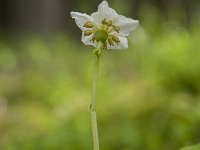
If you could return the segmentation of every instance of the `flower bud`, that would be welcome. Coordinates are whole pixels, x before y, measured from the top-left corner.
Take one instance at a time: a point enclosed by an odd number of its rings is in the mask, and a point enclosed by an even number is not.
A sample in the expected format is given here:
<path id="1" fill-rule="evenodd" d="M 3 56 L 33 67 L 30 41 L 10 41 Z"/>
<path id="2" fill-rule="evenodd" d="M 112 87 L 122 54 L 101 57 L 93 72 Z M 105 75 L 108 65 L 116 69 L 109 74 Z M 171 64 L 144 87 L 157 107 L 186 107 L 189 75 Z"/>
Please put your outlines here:
<path id="1" fill-rule="evenodd" d="M 83 27 L 89 28 L 93 28 L 94 24 L 90 21 L 87 21 L 84 25 Z"/>
<path id="2" fill-rule="evenodd" d="M 85 30 L 84 32 L 84 36 L 89 36 L 94 32 L 91 30 Z"/>

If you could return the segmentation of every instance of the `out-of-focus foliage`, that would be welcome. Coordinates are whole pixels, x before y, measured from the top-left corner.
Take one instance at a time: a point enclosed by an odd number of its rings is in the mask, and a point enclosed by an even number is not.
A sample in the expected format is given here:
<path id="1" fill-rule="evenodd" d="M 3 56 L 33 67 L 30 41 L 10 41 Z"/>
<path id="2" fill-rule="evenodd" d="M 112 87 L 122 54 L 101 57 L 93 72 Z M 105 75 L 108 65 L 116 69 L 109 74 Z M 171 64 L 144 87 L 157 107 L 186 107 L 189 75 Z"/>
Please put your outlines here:
<path id="1" fill-rule="evenodd" d="M 166 21 L 153 9 L 148 12 L 141 15 L 141 27 L 129 37 L 130 49 L 122 51 L 104 51 L 101 62 L 98 86 L 98 98 L 97 107 L 101 150 L 177 150 L 184 146 L 194 144 L 200 142 L 200 47 L 199 39 L 200 35 L 200 19 L 198 15 L 194 22 L 188 30 L 176 22 Z M 32 36 L 25 38 L 20 38 L 13 40 L 0 40 L 0 149 L 5 150 L 87 150 L 92 148 L 90 120 L 88 109 L 91 97 L 91 93 L 93 65 L 92 47 L 86 47 L 79 41 L 73 41 L 67 34 L 46 38 L 42 38 L 38 36 Z"/>
<path id="2" fill-rule="evenodd" d="M 190 146 L 180 149 L 181 150 L 199 150 L 200 149 L 200 145 L 198 144 L 196 145 Z"/>

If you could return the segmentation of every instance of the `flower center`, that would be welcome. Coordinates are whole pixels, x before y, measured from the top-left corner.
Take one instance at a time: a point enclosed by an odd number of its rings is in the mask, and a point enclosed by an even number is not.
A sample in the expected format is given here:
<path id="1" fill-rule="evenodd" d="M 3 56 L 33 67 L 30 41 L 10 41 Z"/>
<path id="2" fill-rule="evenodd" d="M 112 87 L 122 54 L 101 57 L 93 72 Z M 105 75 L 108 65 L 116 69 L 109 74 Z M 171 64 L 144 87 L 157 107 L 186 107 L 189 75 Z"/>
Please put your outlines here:
<path id="1" fill-rule="evenodd" d="M 95 34 L 95 38 L 97 42 L 101 41 L 102 43 L 106 42 L 106 41 L 108 38 L 108 33 L 104 30 L 98 30 L 100 31 L 96 31 Z"/>
<path id="2" fill-rule="evenodd" d="M 84 36 L 91 36 L 92 34 L 92 37 L 90 41 L 94 43 L 96 40 L 96 42 L 100 42 L 100 40 L 103 44 L 103 48 L 107 49 L 107 45 L 114 46 L 114 44 L 117 44 L 117 46 L 120 42 L 117 32 L 118 34 L 120 30 L 120 27 L 115 25 L 113 25 L 112 20 L 103 19 L 101 23 L 98 26 L 93 23 L 93 22 L 88 21 L 84 24 L 83 28 L 84 27 L 88 29 L 84 30 Z"/>

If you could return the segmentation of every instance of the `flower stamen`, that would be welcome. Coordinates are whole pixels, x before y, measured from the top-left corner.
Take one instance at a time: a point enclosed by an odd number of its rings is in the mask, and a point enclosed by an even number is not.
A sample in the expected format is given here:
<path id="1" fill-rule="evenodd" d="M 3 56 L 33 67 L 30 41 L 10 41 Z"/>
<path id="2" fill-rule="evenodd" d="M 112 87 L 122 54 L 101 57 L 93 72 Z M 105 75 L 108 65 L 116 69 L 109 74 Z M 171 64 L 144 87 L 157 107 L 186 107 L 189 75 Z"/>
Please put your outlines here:
<path id="1" fill-rule="evenodd" d="M 108 40 L 108 42 L 110 46 L 114 46 L 114 45 L 113 41 L 111 37 L 109 37 Z"/>
<path id="2" fill-rule="evenodd" d="M 96 39 L 95 40 L 95 35 L 93 35 L 91 40 L 89 41 L 92 42 L 94 43 Z"/>
<path id="3" fill-rule="evenodd" d="M 111 25 L 112 27 L 112 22 L 113 21 L 109 20 L 106 25 L 110 27 Z"/>
<path id="4" fill-rule="evenodd" d="M 114 35 L 111 36 L 111 37 L 113 41 L 117 44 L 121 42 L 120 41 L 118 37 Z"/>
<path id="5" fill-rule="evenodd" d="M 114 46 L 114 44 L 117 44 L 117 46 L 120 42 L 119 38 L 117 36 L 114 32 L 115 32 L 119 33 L 120 29 L 120 27 L 113 24 L 112 20 L 107 20 L 105 17 L 98 26 L 93 23 L 94 22 L 88 21 L 86 22 L 83 27 L 87 28 L 89 28 L 84 31 L 84 36 L 89 36 L 93 34 L 92 38 L 91 38 L 90 42 L 102 42 L 103 44 L 103 48 L 107 49 L 107 45 Z"/>
<path id="6" fill-rule="evenodd" d="M 120 27 L 118 26 L 113 25 L 113 29 L 117 32 L 119 33 L 120 29 Z"/>
<path id="7" fill-rule="evenodd" d="M 106 40 L 103 44 L 103 48 L 106 49 L 107 49 L 107 44 Z"/>
<path id="8" fill-rule="evenodd" d="M 84 25 L 83 27 L 89 28 L 93 28 L 94 26 L 94 25 L 91 21 L 87 21 Z"/>
<path id="9" fill-rule="evenodd" d="M 106 19 L 103 19 L 102 22 L 103 25 L 106 25 Z"/>
<path id="10" fill-rule="evenodd" d="M 84 36 L 89 36 L 94 33 L 93 32 L 92 30 L 85 30 L 84 32 Z"/>

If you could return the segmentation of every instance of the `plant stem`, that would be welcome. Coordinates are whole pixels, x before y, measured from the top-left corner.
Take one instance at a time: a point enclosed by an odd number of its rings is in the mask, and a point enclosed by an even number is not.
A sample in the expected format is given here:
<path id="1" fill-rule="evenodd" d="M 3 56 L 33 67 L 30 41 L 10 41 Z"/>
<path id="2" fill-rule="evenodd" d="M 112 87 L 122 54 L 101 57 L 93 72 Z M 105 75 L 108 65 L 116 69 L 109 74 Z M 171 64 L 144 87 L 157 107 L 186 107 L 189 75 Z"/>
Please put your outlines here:
<path id="1" fill-rule="evenodd" d="M 92 130 L 93 138 L 93 146 L 94 150 L 99 150 L 99 146 L 98 129 L 97 125 L 96 110 L 96 94 L 97 82 L 99 66 L 100 59 L 101 53 L 101 41 L 98 45 L 98 48 L 94 50 L 94 66 L 93 83 L 93 89 L 92 100 L 90 105 L 91 119 Z"/>

